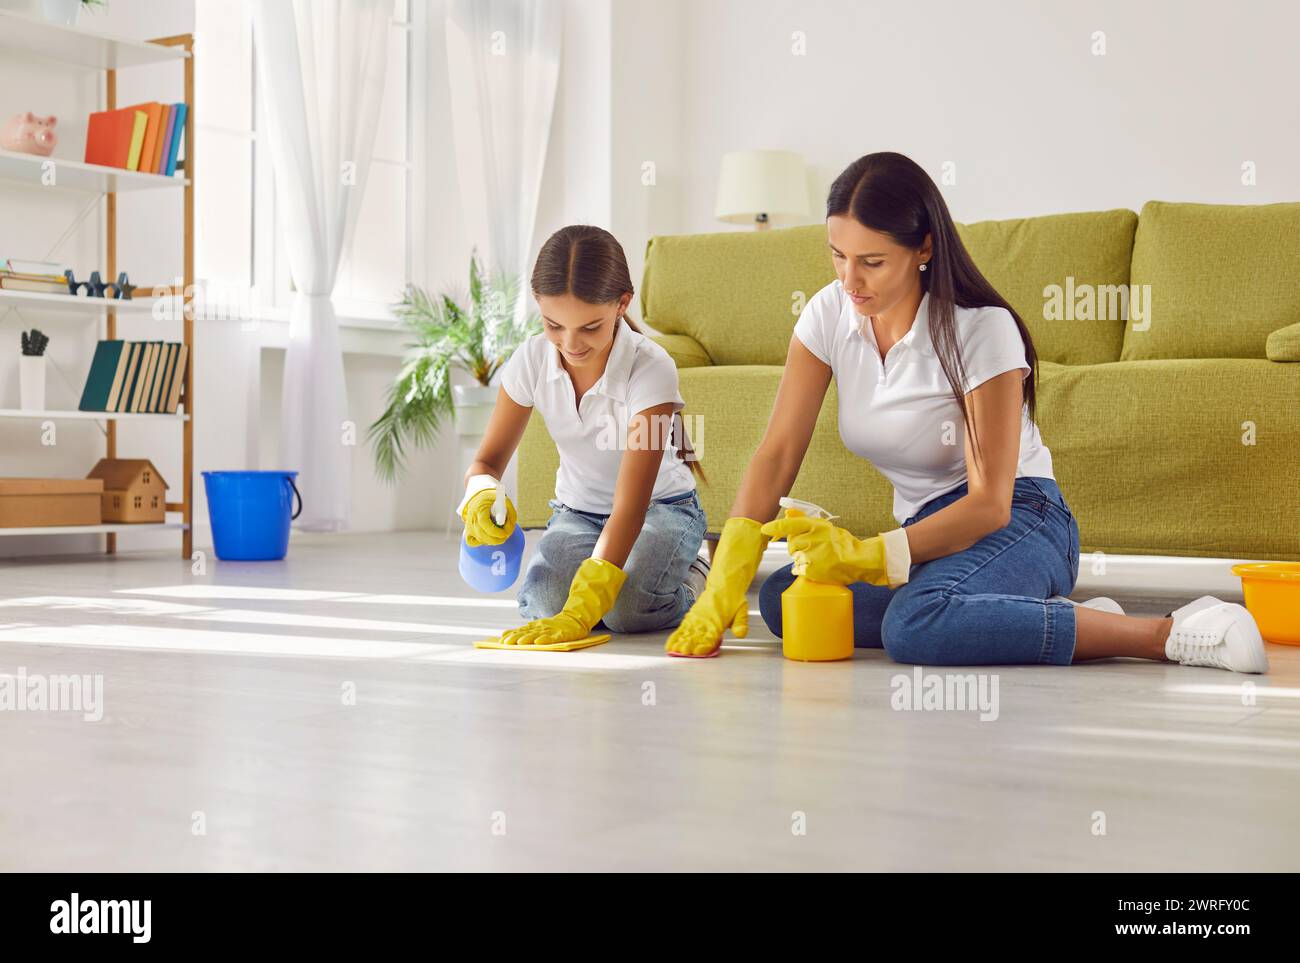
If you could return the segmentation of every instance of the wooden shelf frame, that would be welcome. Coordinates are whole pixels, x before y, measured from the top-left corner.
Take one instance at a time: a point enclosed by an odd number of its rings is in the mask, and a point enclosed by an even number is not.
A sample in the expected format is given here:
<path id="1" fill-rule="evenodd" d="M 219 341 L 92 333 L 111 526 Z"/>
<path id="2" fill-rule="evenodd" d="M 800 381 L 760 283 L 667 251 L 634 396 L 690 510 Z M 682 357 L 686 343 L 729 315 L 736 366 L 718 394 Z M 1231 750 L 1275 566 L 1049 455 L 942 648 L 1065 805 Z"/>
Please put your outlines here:
<path id="1" fill-rule="evenodd" d="M 184 133 L 184 159 L 177 162 L 177 170 L 184 170 L 183 205 L 184 214 L 182 290 L 184 301 L 182 314 L 183 340 L 188 349 L 181 396 L 187 418 L 182 423 L 182 468 L 180 509 L 182 514 L 182 558 L 188 559 L 192 556 L 194 395 L 193 374 L 195 365 L 193 303 L 195 275 L 194 252 L 194 182 L 195 78 L 192 33 L 153 39 L 148 42 L 167 47 L 178 47 L 184 50 L 183 70 L 184 102 L 188 105 Z M 108 192 L 106 196 L 106 276 L 117 277 L 116 192 Z M 107 69 L 106 74 L 106 110 L 117 109 L 116 69 Z M 115 458 L 117 450 L 117 421 L 111 419 L 107 424 L 107 458 Z M 116 308 L 106 311 L 107 339 L 116 338 Z M 106 553 L 116 553 L 117 539 L 115 531 L 106 534 Z"/>

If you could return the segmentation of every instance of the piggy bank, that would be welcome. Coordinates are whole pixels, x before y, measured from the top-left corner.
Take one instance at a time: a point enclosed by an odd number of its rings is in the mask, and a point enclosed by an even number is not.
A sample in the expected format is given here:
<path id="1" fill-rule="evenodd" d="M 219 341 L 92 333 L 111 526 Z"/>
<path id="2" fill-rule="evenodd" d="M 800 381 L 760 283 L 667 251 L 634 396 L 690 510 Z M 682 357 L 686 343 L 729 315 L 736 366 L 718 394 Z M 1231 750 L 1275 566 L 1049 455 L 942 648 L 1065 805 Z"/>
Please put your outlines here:
<path id="1" fill-rule="evenodd" d="M 57 135 L 54 128 L 57 121 L 55 116 L 39 117 L 30 112 L 14 115 L 8 120 L 0 131 L 0 147 L 6 150 L 46 156 L 51 154 L 57 143 Z"/>

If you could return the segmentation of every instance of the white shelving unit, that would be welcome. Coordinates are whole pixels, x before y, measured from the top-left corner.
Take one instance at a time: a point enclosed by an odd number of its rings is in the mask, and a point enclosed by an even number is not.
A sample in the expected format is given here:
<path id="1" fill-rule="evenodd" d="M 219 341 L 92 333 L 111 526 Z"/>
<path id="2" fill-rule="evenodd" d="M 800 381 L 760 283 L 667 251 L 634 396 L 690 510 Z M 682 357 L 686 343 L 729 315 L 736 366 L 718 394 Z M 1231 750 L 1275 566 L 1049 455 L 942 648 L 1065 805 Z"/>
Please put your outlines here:
<path id="1" fill-rule="evenodd" d="M 150 298 L 124 300 L 9 290 L 0 288 L 0 309 L 6 304 L 57 311 L 92 313 L 99 316 L 110 309 L 120 313 L 145 313 L 152 312 L 157 301 Z"/>
<path id="2" fill-rule="evenodd" d="M 144 65 L 176 62 L 184 71 L 184 99 L 189 106 L 184 131 L 184 156 L 174 176 L 137 172 L 83 163 L 69 158 L 39 156 L 0 150 L 0 190 L 31 190 L 87 193 L 103 197 L 106 228 L 103 278 L 113 280 L 117 274 L 117 193 L 159 189 L 183 191 L 183 282 L 172 290 L 166 318 L 181 317 L 184 343 L 190 347 L 182 391 L 182 410 L 177 414 L 0 409 L 0 419 L 94 420 L 106 423 L 106 457 L 116 457 L 117 422 L 154 420 L 178 424 L 182 431 L 183 464 L 180 501 L 166 503 L 167 522 L 151 523 L 0 528 L 0 536 L 80 534 L 104 534 L 107 554 L 116 552 L 116 537 L 121 532 L 180 530 L 182 556 L 189 559 L 192 549 L 193 469 L 193 388 L 194 352 L 193 319 L 189 310 L 176 311 L 178 302 L 187 301 L 194 282 L 194 138 L 195 124 L 193 34 L 139 41 L 68 27 L 0 9 L 0 57 L 53 62 L 76 70 L 105 71 L 105 110 L 116 109 L 116 70 Z M 130 301 L 6 290 L 0 290 L 0 312 L 12 307 L 52 315 L 68 315 L 102 325 L 106 339 L 115 339 L 117 314 L 152 312 L 157 302 L 153 297 Z"/>
<path id="3" fill-rule="evenodd" d="M 128 531 L 155 530 L 187 530 L 188 526 L 181 522 L 164 522 L 160 523 L 128 523 L 70 526 L 49 526 L 18 528 L 0 528 L 0 536 L 79 534 L 115 534 Z"/>
<path id="4" fill-rule="evenodd" d="M 162 46 L 155 42 L 134 40 L 57 24 L 11 11 L 0 11 L 0 51 L 92 70 L 114 70 L 150 64 L 182 60 L 190 56 L 189 48 Z"/>
<path id="5" fill-rule="evenodd" d="M 53 157 L 48 157 L 0 150 L 0 180 L 11 183 L 99 194 L 117 193 L 125 191 L 182 187 L 190 183 L 186 177 L 137 172 Z M 0 18 L 0 31 L 5 26 Z"/>

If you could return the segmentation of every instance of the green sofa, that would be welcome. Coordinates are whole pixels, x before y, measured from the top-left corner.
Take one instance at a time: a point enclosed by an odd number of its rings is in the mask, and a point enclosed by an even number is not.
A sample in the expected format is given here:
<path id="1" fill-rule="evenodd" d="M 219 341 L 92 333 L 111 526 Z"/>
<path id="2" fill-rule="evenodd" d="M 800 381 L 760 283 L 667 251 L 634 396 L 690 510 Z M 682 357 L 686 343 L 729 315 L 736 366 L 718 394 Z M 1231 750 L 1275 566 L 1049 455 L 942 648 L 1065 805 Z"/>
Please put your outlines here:
<path id="1" fill-rule="evenodd" d="M 959 225 L 960 234 L 979 267 L 1028 324 L 1039 356 L 1038 422 L 1062 490 L 1079 520 L 1083 552 L 1300 560 L 1300 204 L 1233 206 L 1148 202 L 1140 214 L 1117 210 Z M 804 301 L 834 278 L 823 225 L 782 230 L 655 237 L 648 244 L 640 313 L 677 364 L 692 437 L 710 481 L 699 489 L 713 538 L 717 536 L 768 420 L 795 320 Z M 792 494 L 828 508 L 859 536 L 894 527 L 891 485 L 868 464 L 847 452 L 838 436 L 833 382 Z M 527 528 L 543 526 L 549 516 L 558 456 L 540 418 L 533 418 L 519 450 L 519 520 Z M 1127 315 L 1120 312 L 1122 290 L 1135 293 Z"/>

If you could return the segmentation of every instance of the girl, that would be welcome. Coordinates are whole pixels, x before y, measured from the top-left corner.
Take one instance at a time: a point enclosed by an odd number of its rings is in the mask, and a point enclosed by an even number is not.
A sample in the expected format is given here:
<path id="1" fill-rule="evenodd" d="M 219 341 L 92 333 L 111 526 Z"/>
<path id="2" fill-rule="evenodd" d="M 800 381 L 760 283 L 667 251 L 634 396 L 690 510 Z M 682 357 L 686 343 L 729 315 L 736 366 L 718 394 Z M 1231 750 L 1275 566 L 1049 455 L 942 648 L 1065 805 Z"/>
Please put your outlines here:
<path id="1" fill-rule="evenodd" d="M 537 407 L 560 453 L 552 515 L 524 574 L 518 597 L 520 615 L 531 622 L 503 634 L 502 642 L 524 645 L 577 641 L 589 635 L 598 622 L 611 632 L 642 632 L 676 626 L 702 589 L 709 565 L 698 554 L 707 524 L 696 493 L 694 474 L 704 477 L 677 413 L 683 408 L 675 363 L 664 349 L 643 334 L 626 313 L 634 292 L 623 249 L 610 233 L 593 226 L 569 226 L 555 233 L 541 248 L 530 283 L 543 316 L 544 330 L 522 343 L 502 369 L 501 388 L 482 443 L 467 474 L 466 491 L 459 507 L 470 545 L 503 543 L 515 528 L 516 512 L 508 500 L 505 524 L 497 527 L 490 514 L 495 488 Z"/>
<path id="2" fill-rule="evenodd" d="M 1013 309 L 982 276 L 962 244 L 939 190 L 920 167 L 899 153 L 865 155 L 847 168 L 831 186 L 826 210 L 829 245 L 838 278 L 809 301 L 797 322 L 767 433 L 747 471 L 716 551 L 705 591 L 666 644 L 672 655 L 702 657 L 717 654 L 726 627 L 745 635 L 746 592 L 768 540 L 784 536 L 794 562 L 770 576 L 760 589 L 760 612 L 774 634 L 781 634 L 781 594 L 796 575 L 849 585 L 854 597 L 856 646 L 883 648 L 894 661 L 942 665 L 1070 663 L 1121 655 L 1252 672 L 1268 670 L 1262 639 L 1246 608 L 1205 596 L 1161 618 L 1130 618 L 1109 598 L 1077 606 L 1064 597 L 1074 588 L 1079 566 L 1079 527 L 1054 479 L 1051 456 L 1034 424 L 1036 355 L 1028 331 Z M 901 527 L 861 540 L 827 520 L 802 517 L 771 521 L 794 482 L 831 378 L 837 380 L 840 436 L 852 452 L 870 461 L 894 486 L 894 515 Z M 964 448 L 953 444 L 952 427 L 964 426 Z"/>

